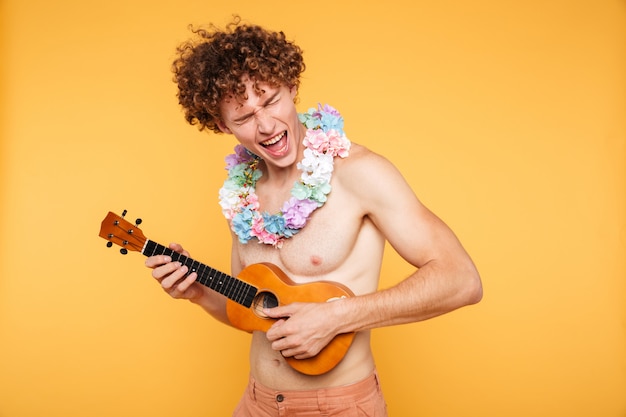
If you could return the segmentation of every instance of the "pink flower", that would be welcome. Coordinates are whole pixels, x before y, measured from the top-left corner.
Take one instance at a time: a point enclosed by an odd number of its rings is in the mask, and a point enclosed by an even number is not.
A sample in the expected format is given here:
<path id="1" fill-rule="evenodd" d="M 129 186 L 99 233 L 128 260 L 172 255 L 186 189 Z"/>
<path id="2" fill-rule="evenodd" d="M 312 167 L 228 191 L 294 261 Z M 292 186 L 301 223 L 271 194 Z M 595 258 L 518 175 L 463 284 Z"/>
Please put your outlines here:
<path id="1" fill-rule="evenodd" d="M 338 131 L 333 129 L 326 131 L 319 129 L 309 129 L 303 141 L 303 144 L 310 149 L 316 151 L 321 154 L 328 154 L 335 156 L 345 157 L 348 155 L 350 147 L 350 143 L 345 136 Z"/>
<path id="2" fill-rule="evenodd" d="M 246 198 L 245 197 L 245 202 L 244 206 L 250 209 L 255 211 L 259 209 L 260 205 L 258 201 L 258 197 L 254 191 L 249 191 Z"/>
<path id="3" fill-rule="evenodd" d="M 304 139 L 303 144 L 308 148 L 316 151 L 320 153 L 325 153 L 328 147 L 328 138 L 324 130 L 318 129 L 309 129 Z"/>
<path id="4" fill-rule="evenodd" d="M 264 220 L 262 216 L 255 216 L 252 221 L 251 230 L 251 236 L 257 237 L 260 243 L 270 244 L 276 246 L 281 247 L 282 243 L 278 235 L 268 232 L 265 228 Z"/>
<path id="5" fill-rule="evenodd" d="M 349 153 L 350 144 L 347 140 L 345 136 L 341 134 L 337 131 L 333 129 L 327 132 L 328 142 L 328 149 L 332 154 L 334 156 L 339 156 L 343 158 L 347 157 Z"/>

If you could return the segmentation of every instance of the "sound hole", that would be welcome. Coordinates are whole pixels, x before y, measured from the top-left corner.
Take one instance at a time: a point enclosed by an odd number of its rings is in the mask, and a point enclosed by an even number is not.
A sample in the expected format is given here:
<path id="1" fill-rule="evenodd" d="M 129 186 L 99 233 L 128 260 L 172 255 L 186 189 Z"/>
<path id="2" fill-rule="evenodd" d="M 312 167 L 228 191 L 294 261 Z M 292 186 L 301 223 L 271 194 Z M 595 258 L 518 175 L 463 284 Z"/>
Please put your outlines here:
<path id="1" fill-rule="evenodd" d="M 262 318 L 267 318 L 268 316 L 261 311 L 265 308 L 273 308 L 279 306 L 278 300 L 274 294 L 267 292 L 261 292 L 256 295 L 253 301 L 252 307 L 256 315 Z"/>

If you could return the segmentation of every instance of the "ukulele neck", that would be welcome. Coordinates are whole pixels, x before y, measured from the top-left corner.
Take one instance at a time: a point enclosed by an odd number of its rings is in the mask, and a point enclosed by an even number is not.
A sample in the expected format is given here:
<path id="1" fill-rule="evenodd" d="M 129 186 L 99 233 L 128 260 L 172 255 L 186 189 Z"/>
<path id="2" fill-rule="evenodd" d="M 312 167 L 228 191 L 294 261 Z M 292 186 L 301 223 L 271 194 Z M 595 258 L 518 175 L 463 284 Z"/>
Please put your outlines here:
<path id="1" fill-rule="evenodd" d="M 257 293 L 257 288 L 243 281 L 208 266 L 191 258 L 174 251 L 171 249 L 148 239 L 143 248 L 142 252 L 145 256 L 164 255 L 169 256 L 174 262 L 178 262 L 188 267 L 188 275 L 194 272 L 198 274 L 195 281 L 225 296 L 231 300 L 246 307 L 250 307 Z"/>

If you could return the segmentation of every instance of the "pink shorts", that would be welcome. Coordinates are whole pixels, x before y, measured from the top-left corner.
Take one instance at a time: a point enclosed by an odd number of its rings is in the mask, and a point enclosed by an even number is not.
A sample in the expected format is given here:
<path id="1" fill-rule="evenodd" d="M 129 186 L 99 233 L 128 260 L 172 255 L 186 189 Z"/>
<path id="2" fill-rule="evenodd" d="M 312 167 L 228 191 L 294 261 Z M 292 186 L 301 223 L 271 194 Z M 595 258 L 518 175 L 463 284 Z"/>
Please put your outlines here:
<path id="1" fill-rule="evenodd" d="M 387 417 L 386 406 L 377 374 L 375 370 L 370 376 L 359 382 L 349 385 L 325 389 L 297 391 L 293 390 L 277 391 L 261 385 L 251 377 L 243 397 L 234 412 L 233 417 L 305 416 L 354 416 Z"/>

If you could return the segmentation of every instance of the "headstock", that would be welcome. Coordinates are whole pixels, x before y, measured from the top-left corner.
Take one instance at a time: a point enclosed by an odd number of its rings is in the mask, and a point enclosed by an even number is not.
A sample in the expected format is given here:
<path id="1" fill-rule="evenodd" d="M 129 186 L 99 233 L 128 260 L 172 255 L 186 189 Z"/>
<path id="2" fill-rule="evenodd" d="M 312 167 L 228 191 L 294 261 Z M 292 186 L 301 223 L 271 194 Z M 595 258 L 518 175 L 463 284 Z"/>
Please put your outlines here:
<path id="1" fill-rule="evenodd" d="M 122 217 L 110 211 L 101 224 L 99 236 L 108 241 L 107 246 L 111 247 L 113 243 L 121 246 L 120 253 L 125 254 L 129 251 L 137 251 L 141 252 L 144 246 L 146 239 L 142 232 L 137 226 L 142 223 L 141 219 L 137 219 L 134 225 L 124 219 L 127 212 L 124 209 Z"/>

